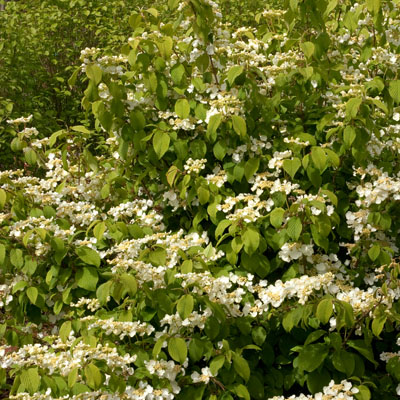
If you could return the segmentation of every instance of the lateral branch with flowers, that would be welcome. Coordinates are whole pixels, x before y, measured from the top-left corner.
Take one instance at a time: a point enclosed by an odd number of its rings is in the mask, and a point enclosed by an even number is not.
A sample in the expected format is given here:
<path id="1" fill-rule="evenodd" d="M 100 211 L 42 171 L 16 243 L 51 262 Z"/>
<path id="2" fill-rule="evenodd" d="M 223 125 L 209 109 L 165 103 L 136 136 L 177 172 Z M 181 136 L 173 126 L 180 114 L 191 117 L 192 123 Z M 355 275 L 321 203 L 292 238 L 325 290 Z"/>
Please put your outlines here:
<path id="1" fill-rule="evenodd" d="M 213 0 L 169 0 L 165 6 L 140 10 L 128 17 L 133 32 L 119 54 L 103 54 L 101 49 L 85 48 L 74 76 L 88 84 L 81 104 L 96 123 L 91 127 L 76 125 L 43 138 L 30 117 L 6 121 L 17 132 L 11 147 L 26 161 L 25 169 L 0 171 L 0 394 L 14 400 L 95 399 L 176 400 L 395 399 L 400 392 L 400 253 L 400 48 L 400 1 L 373 0 L 357 3 L 351 0 L 291 0 L 257 14 L 253 24 L 237 28 L 228 23 Z M 101 143 L 90 141 L 94 131 L 105 138 Z"/>

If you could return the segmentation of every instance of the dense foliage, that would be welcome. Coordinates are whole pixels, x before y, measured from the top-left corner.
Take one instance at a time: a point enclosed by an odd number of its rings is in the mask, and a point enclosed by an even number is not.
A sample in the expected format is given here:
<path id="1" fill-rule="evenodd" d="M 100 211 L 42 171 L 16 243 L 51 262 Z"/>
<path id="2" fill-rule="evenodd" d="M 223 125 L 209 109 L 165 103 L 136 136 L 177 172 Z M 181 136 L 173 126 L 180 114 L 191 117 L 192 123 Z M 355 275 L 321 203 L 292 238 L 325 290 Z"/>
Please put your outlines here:
<path id="1" fill-rule="evenodd" d="M 253 21 L 238 27 L 235 11 L 224 20 L 218 5 L 210 0 L 169 0 L 167 6 L 138 9 L 127 19 L 132 31 L 120 54 L 89 47 L 82 50 L 79 80 L 88 83 L 81 104 L 94 121 L 93 128 L 79 124 L 56 131 L 49 137 L 41 136 L 31 115 L 8 120 L 8 129 L 16 132 L 12 147 L 25 162 L 24 168 L 0 171 L 0 314 L 0 388 L 9 399 L 262 399 L 395 399 L 400 391 L 399 279 L 400 179 L 400 83 L 398 79 L 400 34 L 400 2 L 372 0 L 360 4 L 347 0 L 295 0 L 260 11 L 256 2 Z"/>
<path id="2" fill-rule="evenodd" d="M 123 0 L 108 2 L 97 0 L 20 0 L 7 3 L 6 10 L 0 13 L 0 98 L 7 99 L 13 103 L 15 117 L 24 114 L 34 114 L 36 127 L 44 135 L 48 135 L 61 127 L 69 126 L 83 122 L 86 118 L 80 106 L 83 84 L 70 87 L 67 82 L 73 74 L 71 84 L 76 79 L 73 73 L 79 65 L 81 50 L 87 47 L 101 47 L 103 52 L 119 50 L 129 37 L 130 31 L 127 15 L 138 8 L 140 2 Z M 0 165 L 5 167 L 13 164 L 9 149 L 11 134 L 2 136 L 0 142 L 1 148 Z"/>

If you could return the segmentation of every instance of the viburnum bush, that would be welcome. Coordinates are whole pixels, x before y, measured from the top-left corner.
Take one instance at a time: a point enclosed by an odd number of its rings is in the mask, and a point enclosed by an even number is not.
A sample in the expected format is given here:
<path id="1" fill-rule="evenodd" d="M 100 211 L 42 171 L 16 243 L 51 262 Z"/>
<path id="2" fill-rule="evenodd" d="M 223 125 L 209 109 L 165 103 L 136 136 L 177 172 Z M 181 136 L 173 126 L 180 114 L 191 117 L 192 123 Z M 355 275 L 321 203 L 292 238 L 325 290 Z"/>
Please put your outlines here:
<path id="1" fill-rule="evenodd" d="M 85 399 L 209 399 L 213 400 L 250 399 L 395 399 L 400 391 L 399 277 L 400 181 L 400 85 L 399 74 L 400 2 L 392 1 L 291 0 L 279 7 L 258 13 L 253 24 L 233 29 L 212 0 L 170 0 L 164 7 L 139 10 L 128 18 L 133 31 L 121 54 L 109 55 L 94 47 L 82 50 L 81 78 L 89 80 L 82 105 L 97 121 L 92 130 L 79 124 L 42 139 L 30 116 L 7 121 L 16 132 L 13 147 L 25 159 L 25 169 L 0 171 L 0 266 L 0 339 L 0 385 L 5 398 L 22 400 Z M 91 141 L 94 132 L 104 134 L 104 141 Z"/>

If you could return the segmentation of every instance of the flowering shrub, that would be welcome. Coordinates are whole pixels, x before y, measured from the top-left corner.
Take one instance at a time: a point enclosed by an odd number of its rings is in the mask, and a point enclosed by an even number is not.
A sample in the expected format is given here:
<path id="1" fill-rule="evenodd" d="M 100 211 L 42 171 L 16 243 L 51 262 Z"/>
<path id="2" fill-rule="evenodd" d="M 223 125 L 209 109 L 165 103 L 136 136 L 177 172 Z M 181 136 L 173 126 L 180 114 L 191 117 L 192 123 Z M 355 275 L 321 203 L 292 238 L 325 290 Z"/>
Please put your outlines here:
<path id="1" fill-rule="evenodd" d="M 94 47 L 83 50 L 81 70 L 89 80 L 82 103 L 107 139 L 96 146 L 90 139 L 93 132 L 80 124 L 56 132 L 49 138 L 39 139 L 30 117 L 7 121 L 17 130 L 18 147 L 23 153 L 26 168 L 0 172 L 1 239 L 0 324 L 0 386 L 10 399 L 301 399 L 393 399 L 400 390 L 399 228 L 400 170 L 399 158 L 400 82 L 398 77 L 399 7 L 396 1 L 291 1 L 277 9 L 266 9 L 255 16 L 256 24 L 236 29 L 225 23 L 217 4 L 210 0 L 170 0 L 162 18 L 155 7 L 133 13 L 129 19 L 133 32 L 121 54 L 109 55 Z"/>
<path id="2" fill-rule="evenodd" d="M 6 11 L 0 11 L 0 49 L 1 53 L 0 64 L 0 96 L 10 99 L 14 104 L 14 116 L 34 114 L 36 127 L 44 137 L 60 127 L 76 125 L 86 118 L 80 107 L 84 84 L 72 85 L 75 76 L 68 82 L 79 60 L 81 50 L 87 47 L 100 47 L 105 51 L 119 49 L 129 36 L 130 30 L 127 15 L 138 7 L 139 1 L 116 0 L 111 3 L 97 0 L 20 0 L 7 2 Z M 0 146 L 1 153 L 0 164 L 14 165 L 2 153 L 9 154 L 9 143 L 12 139 L 12 134 L 2 135 Z"/>

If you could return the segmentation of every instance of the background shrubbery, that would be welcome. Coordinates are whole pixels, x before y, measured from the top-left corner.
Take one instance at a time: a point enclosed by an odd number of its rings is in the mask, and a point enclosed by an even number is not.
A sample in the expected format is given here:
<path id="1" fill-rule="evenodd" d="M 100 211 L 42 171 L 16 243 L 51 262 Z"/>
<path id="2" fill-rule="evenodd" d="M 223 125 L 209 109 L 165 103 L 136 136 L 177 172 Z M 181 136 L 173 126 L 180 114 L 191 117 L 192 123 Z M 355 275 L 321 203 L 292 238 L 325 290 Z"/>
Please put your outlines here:
<path id="1" fill-rule="evenodd" d="M 395 399 L 400 391 L 399 320 L 400 141 L 399 6 L 397 2 L 370 0 L 364 3 L 312 0 L 269 4 L 202 0 L 170 0 L 166 3 L 129 5 L 97 2 L 40 2 L 35 10 L 22 1 L 9 6 L 0 16 L 11 23 L 1 31 L 6 73 L 1 91 L 0 133 L 3 146 L 10 143 L 12 152 L 5 153 L 3 163 L 14 167 L 0 172 L 0 391 L 9 399 L 238 399 Z M 18 17 L 26 22 L 33 33 L 24 36 L 16 29 Z M 33 25 L 36 20 L 52 22 Z"/>

